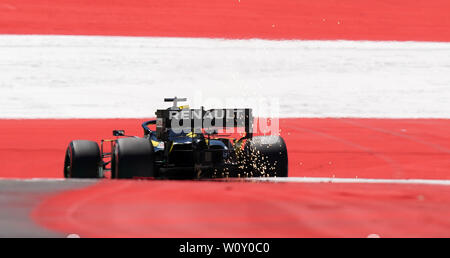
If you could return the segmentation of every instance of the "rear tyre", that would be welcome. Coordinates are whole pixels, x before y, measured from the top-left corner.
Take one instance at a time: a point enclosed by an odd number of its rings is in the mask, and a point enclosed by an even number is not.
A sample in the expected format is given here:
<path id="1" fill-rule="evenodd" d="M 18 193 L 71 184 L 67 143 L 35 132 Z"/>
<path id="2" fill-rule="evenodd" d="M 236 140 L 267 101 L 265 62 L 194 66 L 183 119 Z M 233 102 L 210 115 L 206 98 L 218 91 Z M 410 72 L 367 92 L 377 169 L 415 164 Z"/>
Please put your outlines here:
<path id="1" fill-rule="evenodd" d="M 97 143 L 92 141 L 82 140 L 74 140 L 68 145 L 66 152 L 64 166 L 64 178 L 99 178 L 99 172 L 98 168 L 101 160 L 99 147 Z"/>
<path id="2" fill-rule="evenodd" d="M 288 154 L 286 145 L 282 137 L 278 136 L 256 136 L 250 139 L 249 139 L 245 146 L 246 160 L 246 168 L 250 171 L 252 176 L 257 177 L 261 176 L 282 177 L 288 177 Z"/>
<path id="3" fill-rule="evenodd" d="M 126 179 L 138 177 L 155 177 L 154 154 L 153 146 L 149 140 L 144 138 L 133 138 L 122 138 L 117 140 L 114 151 L 111 168 L 112 168 L 111 177 L 113 178 Z"/>

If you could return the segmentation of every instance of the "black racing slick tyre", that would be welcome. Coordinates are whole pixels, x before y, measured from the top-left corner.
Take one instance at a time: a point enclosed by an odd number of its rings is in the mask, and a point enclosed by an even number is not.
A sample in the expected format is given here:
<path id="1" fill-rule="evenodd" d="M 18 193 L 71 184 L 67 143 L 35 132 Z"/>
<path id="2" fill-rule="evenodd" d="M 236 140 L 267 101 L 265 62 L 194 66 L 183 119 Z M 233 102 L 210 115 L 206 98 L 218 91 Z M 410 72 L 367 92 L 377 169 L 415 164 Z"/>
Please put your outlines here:
<path id="1" fill-rule="evenodd" d="M 101 160 L 99 147 L 97 143 L 92 141 L 82 140 L 73 140 L 67 148 L 66 153 L 64 164 L 64 178 L 99 178 L 99 172 L 98 168 Z"/>
<path id="2" fill-rule="evenodd" d="M 149 140 L 144 138 L 139 138 L 132 137 L 128 138 L 124 138 L 118 139 L 115 145 L 111 168 L 112 168 L 111 177 L 120 179 L 141 178 L 148 178 L 155 177 L 154 154 L 153 146 Z"/>
<path id="3" fill-rule="evenodd" d="M 282 137 L 278 136 L 255 136 L 247 141 L 245 148 L 247 164 L 247 169 L 251 172 L 251 176 L 256 177 L 264 176 L 277 177 L 288 177 L 288 156 L 286 144 Z"/>

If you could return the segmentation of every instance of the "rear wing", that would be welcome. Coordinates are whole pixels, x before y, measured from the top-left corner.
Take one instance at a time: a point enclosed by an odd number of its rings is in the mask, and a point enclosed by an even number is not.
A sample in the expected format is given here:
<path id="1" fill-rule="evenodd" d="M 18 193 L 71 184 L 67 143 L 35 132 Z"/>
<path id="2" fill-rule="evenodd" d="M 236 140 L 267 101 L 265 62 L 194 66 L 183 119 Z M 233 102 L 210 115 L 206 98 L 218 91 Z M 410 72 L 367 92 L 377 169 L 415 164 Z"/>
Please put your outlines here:
<path id="1" fill-rule="evenodd" d="M 201 109 L 172 109 L 156 110 L 156 133 L 158 138 L 164 140 L 168 139 L 170 129 L 173 133 L 188 133 L 192 132 L 196 133 L 200 133 L 204 132 L 208 134 L 213 134 L 217 133 L 221 130 L 225 130 L 228 128 L 239 128 L 238 132 L 246 133 L 246 138 L 252 137 L 253 127 L 253 120 L 252 109 L 247 108 L 237 109 L 214 109 L 207 110 Z"/>

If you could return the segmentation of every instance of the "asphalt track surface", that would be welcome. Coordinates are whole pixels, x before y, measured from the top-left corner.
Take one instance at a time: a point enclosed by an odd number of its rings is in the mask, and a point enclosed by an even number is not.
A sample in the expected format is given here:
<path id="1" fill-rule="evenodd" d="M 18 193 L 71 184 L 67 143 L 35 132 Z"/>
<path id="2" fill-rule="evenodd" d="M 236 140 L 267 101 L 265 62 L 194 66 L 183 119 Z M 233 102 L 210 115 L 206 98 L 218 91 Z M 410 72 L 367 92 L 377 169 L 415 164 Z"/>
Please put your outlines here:
<path id="1" fill-rule="evenodd" d="M 31 236 L 63 236 L 72 233 L 85 237 L 107 236 L 190 237 L 339 237 L 365 237 L 373 233 L 383 237 L 401 236 L 405 237 L 426 236 L 448 237 L 450 230 L 449 209 L 450 187 L 441 185 L 346 183 L 148 181 L 113 181 L 101 180 L 79 185 L 70 181 L 38 182 L 34 186 L 20 181 L 3 181 L 0 186 L 1 191 L 7 193 L 2 201 L 1 225 L 17 223 L 0 236 L 23 236 L 24 228 L 30 228 Z M 450 41 L 448 1 L 339 1 L 207 1 L 162 1 L 141 3 L 137 1 L 71 1 L 50 5 L 48 1 L 25 0 L 0 3 L 0 34 L 118 35 L 129 36 L 212 37 L 229 38 L 387 40 Z M 449 119 L 281 119 L 281 133 L 288 144 L 290 176 L 297 177 L 416 179 L 449 179 L 450 152 Z M 139 119 L 80 120 L 0 120 L 0 178 L 61 177 L 63 150 L 71 139 L 79 138 L 96 140 L 109 137 L 112 129 L 125 129 L 131 134 L 141 135 Z"/>
<path id="2" fill-rule="evenodd" d="M 72 180 L 68 181 L 54 180 L 37 181 L 35 180 L 21 180 L 19 181 L 11 179 L 6 180 L 0 180 L 0 237 L 65 237 L 69 234 L 50 230 L 43 227 L 40 227 L 29 218 L 29 214 L 37 207 L 44 198 L 71 189 L 75 189 L 89 186 L 94 183 L 86 180 Z"/>

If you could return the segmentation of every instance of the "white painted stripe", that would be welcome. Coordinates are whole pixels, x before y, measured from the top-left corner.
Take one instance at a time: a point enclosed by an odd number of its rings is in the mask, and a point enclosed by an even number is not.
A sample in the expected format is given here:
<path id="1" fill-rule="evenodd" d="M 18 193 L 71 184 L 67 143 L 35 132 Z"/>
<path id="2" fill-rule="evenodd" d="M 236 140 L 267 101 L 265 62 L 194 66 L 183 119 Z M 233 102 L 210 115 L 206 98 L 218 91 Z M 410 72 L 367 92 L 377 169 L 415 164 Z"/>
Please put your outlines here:
<path id="1" fill-rule="evenodd" d="M 336 178 L 314 177 L 289 177 L 285 178 L 279 177 L 270 177 L 268 178 L 252 178 L 244 179 L 251 181 L 274 182 L 280 182 L 303 183 L 351 183 L 374 184 L 410 184 L 433 185 L 450 185 L 450 180 L 432 179 L 380 179 L 358 178 Z"/>
<path id="2" fill-rule="evenodd" d="M 339 183 L 382 184 L 409 184 L 432 185 L 450 185 L 450 180 L 434 179 L 380 179 L 358 178 L 337 178 L 315 177 L 269 177 L 265 178 L 245 178 L 237 179 L 239 178 L 219 179 L 213 181 L 227 181 L 225 182 L 234 181 L 254 181 L 263 182 L 286 183 Z M 51 182 L 74 181 L 98 181 L 98 179 L 76 179 L 54 178 L 30 178 L 26 179 L 18 178 L 0 178 L 0 181 L 11 181 L 34 182 Z"/>
<path id="3" fill-rule="evenodd" d="M 251 107 L 256 109 L 256 113 L 263 116 L 277 115 L 270 112 L 268 100 L 279 99 L 281 117 L 375 117 L 450 118 L 450 43 L 334 41 L 284 41 L 122 37 L 64 36 L 22 36 L 0 35 L 0 118 L 78 118 L 153 117 L 155 109 L 165 107 L 162 98 L 169 96 L 189 97 L 193 107 Z M 193 99 L 201 94 L 204 98 Z"/>

